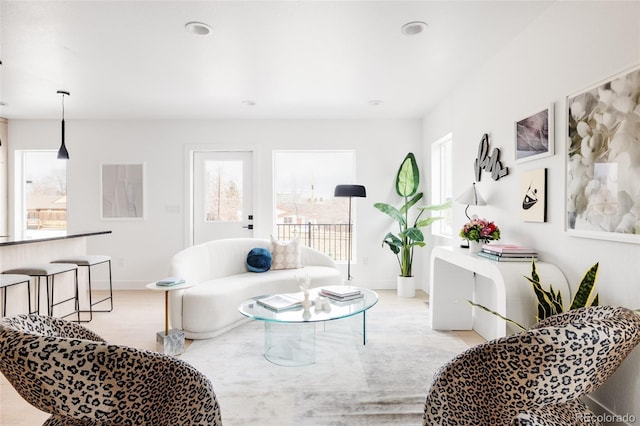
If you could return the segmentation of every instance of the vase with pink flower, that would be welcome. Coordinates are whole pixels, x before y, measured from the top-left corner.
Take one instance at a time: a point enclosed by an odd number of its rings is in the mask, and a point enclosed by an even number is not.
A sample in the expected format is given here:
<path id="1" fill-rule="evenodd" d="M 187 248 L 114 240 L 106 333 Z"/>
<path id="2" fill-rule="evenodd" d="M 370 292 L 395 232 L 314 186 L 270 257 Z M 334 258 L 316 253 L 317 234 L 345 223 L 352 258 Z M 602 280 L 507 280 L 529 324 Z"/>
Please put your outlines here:
<path id="1" fill-rule="evenodd" d="M 481 249 L 482 245 L 494 240 L 500 240 L 500 230 L 494 222 L 486 219 L 477 218 L 473 217 L 468 223 L 464 224 L 459 233 L 460 237 L 469 241 L 470 253 L 478 253 Z"/>

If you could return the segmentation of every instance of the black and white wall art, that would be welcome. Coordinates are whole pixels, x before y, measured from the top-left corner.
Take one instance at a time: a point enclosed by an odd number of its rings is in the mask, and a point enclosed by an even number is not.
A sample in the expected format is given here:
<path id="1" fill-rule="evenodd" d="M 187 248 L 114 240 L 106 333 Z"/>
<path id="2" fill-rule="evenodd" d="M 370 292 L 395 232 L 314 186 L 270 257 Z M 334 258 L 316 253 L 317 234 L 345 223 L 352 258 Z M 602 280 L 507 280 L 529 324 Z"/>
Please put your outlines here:
<path id="1" fill-rule="evenodd" d="M 546 222 L 546 168 L 542 168 L 533 170 L 522 172 L 520 186 L 520 195 L 519 199 L 521 220 L 529 222 Z"/>

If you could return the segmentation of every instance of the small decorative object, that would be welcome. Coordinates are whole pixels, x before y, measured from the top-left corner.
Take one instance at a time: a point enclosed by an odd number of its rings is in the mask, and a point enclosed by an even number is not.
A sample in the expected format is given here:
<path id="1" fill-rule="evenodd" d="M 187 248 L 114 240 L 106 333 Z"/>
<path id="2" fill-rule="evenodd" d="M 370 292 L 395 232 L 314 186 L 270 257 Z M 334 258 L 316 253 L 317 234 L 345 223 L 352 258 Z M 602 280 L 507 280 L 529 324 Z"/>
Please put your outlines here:
<path id="1" fill-rule="evenodd" d="M 304 296 L 302 303 L 302 305 L 304 312 L 309 312 L 311 304 L 309 293 L 310 278 L 308 274 L 303 278 L 298 278 L 298 282 L 301 283 L 299 287 L 302 292 Z"/>
<path id="2" fill-rule="evenodd" d="M 485 219 L 474 218 L 463 226 L 459 233 L 460 237 L 469 241 L 470 243 L 470 250 L 473 254 L 479 252 L 482 244 L 494 240 L 500 240 L 500 230 L 493 222 Z"/>
<path id="3" fill-rule="evenodd" d="M 500 151 L 498 148 L 494 148 L 491 155 L 489 155 L 489 135 L 484 133 L 478 148 L 478 154 L 474 164 L 475 177 L 478 182 L 481 180 L 481 172 L 484 170 L 490 173 L 493 180 L 497 180 L 504 176 L 508 175 L 508 168 L 503 166 L 499 159 Z"/>
<path id="4" fill-rule="evenodd" d="M 323 312 L 327 312 L 327 313 L 331 311 L 331 305 L 329 300 L 327 297 L 318 295 L 315 300 L 314 303 L 315 307 L 315 311 L 316 313 Z"/>

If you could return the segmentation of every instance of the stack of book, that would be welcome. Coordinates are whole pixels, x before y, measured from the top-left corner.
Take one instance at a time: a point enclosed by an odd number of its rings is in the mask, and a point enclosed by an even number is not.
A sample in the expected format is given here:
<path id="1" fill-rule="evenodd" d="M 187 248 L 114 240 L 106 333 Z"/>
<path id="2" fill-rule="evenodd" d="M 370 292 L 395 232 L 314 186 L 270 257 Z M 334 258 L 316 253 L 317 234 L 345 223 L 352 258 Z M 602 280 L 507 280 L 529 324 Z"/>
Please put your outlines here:
<path id="1" fill-rule="evenodd" d="M 478 256 L 496 261 L 506 262 L 507 261 L 511 262 L 518 261 L 530 261 L 533 259 L 537 259 L 538 254 L 534 249 L 517 245 L 501 244 L 483 244 L 482 249 L 478 254 Z"/>
<path id="2" fill-rule="evenodd" d="M 156 282 L 157 287 L 158 286 L 163 286 L 168 287 L 178 285 L 184 283 L 185 281 L 184 279 L 177 277 L 167 277 L 163 279 Z"/>
<path id="3" fill-rule="evenodd" d="M 297 309 L 302 307 L 302 301 L 304 297 L 301 293 L 289 293 L 287 294 L 277 294 L 273 295 L 263 298 L 257 300 L 258 304 L 272 310 L 277 311 L 281 311 L 293 309 Z"/>
<path id="4" fill-rule="evenodd" d="M 322 288 L 319 294 L 333 300 L 340 301 L 347 301 L 362 298 L 363 294 L 359 288 L 351 286 L 330 286 Z"/>

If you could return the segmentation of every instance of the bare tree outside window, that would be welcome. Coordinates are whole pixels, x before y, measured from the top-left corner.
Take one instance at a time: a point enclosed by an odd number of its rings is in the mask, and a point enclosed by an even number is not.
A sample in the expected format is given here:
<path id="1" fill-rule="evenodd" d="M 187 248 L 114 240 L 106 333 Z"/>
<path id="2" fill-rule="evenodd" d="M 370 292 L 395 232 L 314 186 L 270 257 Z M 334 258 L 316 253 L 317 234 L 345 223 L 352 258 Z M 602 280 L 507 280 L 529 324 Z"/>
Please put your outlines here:
<path id="1" fill-rule="evenodd" d="M 58 160 L 56 151 L 23 151 L 23 166 L 25 210 L 26 221 L 23 226 L 26 238 L 45 237 L 63 235 L 67 228 L 67 217 L 66 198 L 67 194 L 66 175 L 66 168 L 67 162 Z"/>
<path id="2" fill-rule="evenodd" d="M 275 151 L 274 156 L 274 186 L 276 227 L 278 238 L 283 239 L 299 238 L 304 244 L 328 255 L 338 261 L 346 261 L 348 256 L 348 240 L 349 234 L 348 219 L 348 199 L 334 196 L 335 185 L 355 183 L 355 153 L 351 151 Z M 355 238 L 355 225 L 351 228 Z"/>
<path id="3" fill-rule="evenodd" d="M 206 193 L 205 220 L 209 222 L 214 221 L 227 221 L 234 222 L 242 220 L 242 193 L 243 189 L 242 168 L 242 161 L 207 161 L 205 167 Z"/>

